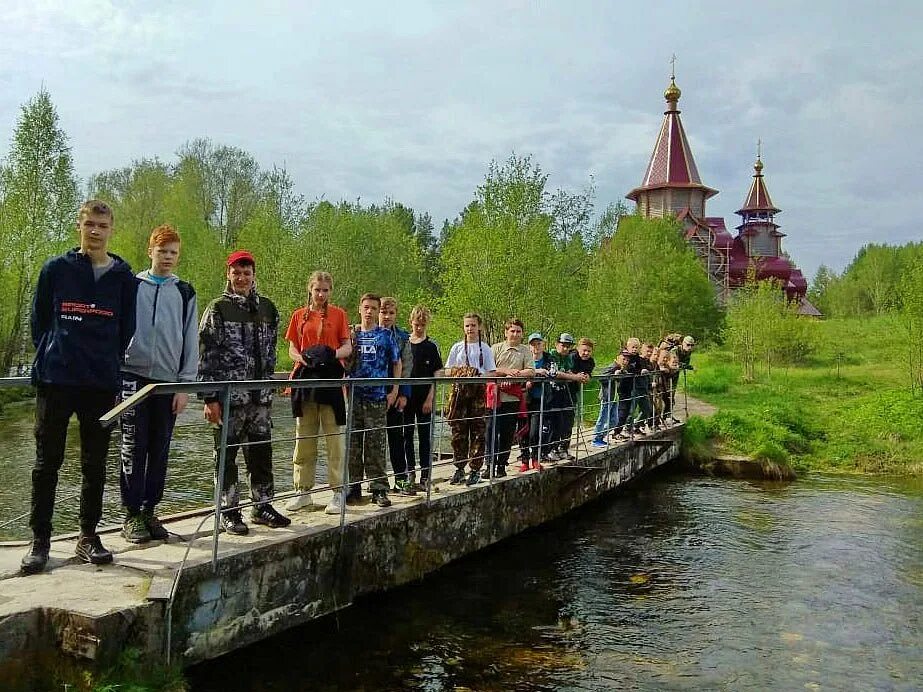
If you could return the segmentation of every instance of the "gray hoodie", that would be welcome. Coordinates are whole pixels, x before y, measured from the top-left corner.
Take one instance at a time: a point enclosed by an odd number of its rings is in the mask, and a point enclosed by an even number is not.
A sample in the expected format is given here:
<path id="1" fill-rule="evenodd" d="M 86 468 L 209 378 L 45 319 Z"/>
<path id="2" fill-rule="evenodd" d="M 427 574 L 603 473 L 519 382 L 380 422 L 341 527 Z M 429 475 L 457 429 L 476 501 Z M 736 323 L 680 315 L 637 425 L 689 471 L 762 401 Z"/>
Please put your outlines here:
<path id="1" fill-rule="evenodd" d="M 136 329 L 127 349 L 122 370 L 147 379 L 166 382 L 192 382 L 196 380 L 199 356 L 198 351 L 198 325 L 196 296 L 191 286 L 172 275 L 159 285 L 151 278 L 150 271 L 146 270 L 137 274 L 139 281 L 136 309 Z M 189 297 L 185 317 L 183 313 L 183 294 L 180 288 L 182 282 Z"/>

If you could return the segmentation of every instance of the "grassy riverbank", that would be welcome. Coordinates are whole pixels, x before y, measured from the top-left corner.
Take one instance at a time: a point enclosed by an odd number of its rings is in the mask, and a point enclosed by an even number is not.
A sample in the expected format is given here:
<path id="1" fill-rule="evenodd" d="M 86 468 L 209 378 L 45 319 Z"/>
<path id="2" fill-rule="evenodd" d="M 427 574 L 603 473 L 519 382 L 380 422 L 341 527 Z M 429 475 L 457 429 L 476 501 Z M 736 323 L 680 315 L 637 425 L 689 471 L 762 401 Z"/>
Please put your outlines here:
<path id="1" fill-rule="evenodd" d="M 830 470 L 874 473 L 923 474 L 923 395 L 911 396 L 903 327 L 895 317 L 885 316 L 879 318 L 819 321 L 812 324 L 818 347 L 807 363 L 796 366 L 774 366 L 768 374 L 764 368 L 753 383 L 743 383 L 742 371 L 728 352 L 715 347 L 694 355 L 695 372 L 688 376 L 688 393 L 719 408 L 719 412 L 708 421 L 698 420 L 689 428 L 691 442 L 714 438 L 727 450 L 773 461 L 787 461 L 799 470 Z"/>

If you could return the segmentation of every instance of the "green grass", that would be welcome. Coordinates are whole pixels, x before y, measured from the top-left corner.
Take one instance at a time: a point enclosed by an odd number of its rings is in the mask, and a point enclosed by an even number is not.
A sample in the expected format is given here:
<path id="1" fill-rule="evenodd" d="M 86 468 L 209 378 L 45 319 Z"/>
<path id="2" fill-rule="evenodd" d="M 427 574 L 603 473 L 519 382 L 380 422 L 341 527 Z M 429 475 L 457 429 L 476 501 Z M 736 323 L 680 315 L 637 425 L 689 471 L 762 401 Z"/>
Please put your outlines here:
<path id="1" fill-rule="evenodd" d="M 871 319 L 820 321 L 812 324 L 819 347 L 805 364 L 772 367 L 771 373 L 760 372 L 754 383 L 744 383 L 741 370 L 729 353 L 716 347 L 696 354 L 693 359 L 696 370 L 688 376 L 688 393 L 718 407 L 720 411 L 705 424 L 709 435 L 730 451 L 772 461 L 787 461 L 800 470 L 833 470 L 878 473 L 923 474 L 923 395 L 910 393 L 903 328 L 895 318 L 886 316 Z"/>
<path id="2" fill-rule="evenodd" d="M 0 388 L 0 412 L 6 404 L 13 403 L 34 397 L 34 391 L 29 387 L 14 387 L 10 388 Z"/>

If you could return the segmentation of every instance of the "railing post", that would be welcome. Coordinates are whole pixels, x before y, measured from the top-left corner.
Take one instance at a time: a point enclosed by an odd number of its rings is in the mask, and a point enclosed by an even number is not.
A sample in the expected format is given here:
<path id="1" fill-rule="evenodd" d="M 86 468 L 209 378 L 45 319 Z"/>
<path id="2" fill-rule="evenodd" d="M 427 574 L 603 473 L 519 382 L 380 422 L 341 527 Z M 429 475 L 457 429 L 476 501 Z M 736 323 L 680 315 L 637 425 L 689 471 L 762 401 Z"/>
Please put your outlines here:
<path id="1" fill-rule="evenodd" d="M 212 566 L 213 572 L 217 572 L 218 537 L 221 521 L 221 498 L 226 466 L 227 444 L 229 421 L 230 400 L 231 388 L 226 384 L 223 388 L 221 402 L 221 413 L 222 419 L 219 437 L 218 464 L 215 487 L 214 501 L 215 505 L 212 550 Z"/>
<path id="2" fill-rule="evenodd" d="M 354 419 L 354 385 L 348 378 L 346 382 L 347 394 L 347 417 L 345 430 L 344 453 L 342 476 L 343 482 L 341 489 L 340 526 L 341 532 L 345 526 L 346 518 L 346 501 L 350 490 L 349 463 L 351 448 L 351 436 Z"/>
<path id="3" fill-rule="evenodd" d="M 491 425 L 490 444 L 488 445 L 489 455 L 487 459 L 489 484 L 493 485 L 494 479 L 494 468 L 497 452 L 496 445 L 498 432 L 497 427 L 498 412 L 500 404 L 500 395 L 499 380 L 494 382 L 496 387 L 495 391 L 494 404 L 491 414 Z"/>
<path id="4" fill-rule="evenodd" d="M 434 480 L 434 474 L 436 467 L 436 460 L 441 460 L 441 436 L 439 443 L 439 452 L 434 459 L 433 453 L 435 448 L 435 431 L 437 411 L 441 410 L 441 403 L 439 408 L 436 407 L 438 383 L 433 382 L 433 407 L 431 413 L 430 429 L 429 433 L 430 437 L 429 453 L 430 457 L 429 462 L 429 478 L 426 487 L 426 500 L 428 505 L 431 499 L 431 491 Z"/>
<path id="5" fill-rule="evenodd" d="M 544 456 L 542 452 L 543 448 L 544 428 L 543 430 L 544 420 L 544 406 L 545 382 L 543 381 L 540 386 L 540 402 L 537 449 L 536 452 L 538 456 L 538 464 L 540 467 Z"/>
<path id="6" fill-rule="evenodd" d="M 574 450 L 575 459 L 579 454 L 580 445 L 584 443 L 583 431 L 582 427 L 584 418 L 584 383 L 580 381 L 578 391 L 577 414 L 575 424 L 576 427 L 577 443 Z M 589 450 L 588 449 L 584 451 L 588 454 Z"/>

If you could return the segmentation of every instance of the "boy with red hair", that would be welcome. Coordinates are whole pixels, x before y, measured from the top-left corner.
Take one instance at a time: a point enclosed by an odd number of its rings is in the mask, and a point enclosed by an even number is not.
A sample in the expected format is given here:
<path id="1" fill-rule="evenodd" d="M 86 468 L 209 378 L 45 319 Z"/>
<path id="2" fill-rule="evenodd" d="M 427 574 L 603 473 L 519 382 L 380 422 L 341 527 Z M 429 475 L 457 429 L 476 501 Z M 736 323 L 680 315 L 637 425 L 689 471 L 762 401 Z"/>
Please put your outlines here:
<path id="1" fill-rule="evenodd" d="M 161 225 L 153 230 L 149 240 L 148 255 L 152 261 L 150 269 L 138 273 L 139 284 L 136 306 L 136 330 L 128 346 L 122 368 L 121 383 L 121 398 L 128 398 L 150 382 L 195 382 L 198 363 L 198 330 L 196 295 L 193 287 L 173 274 L 179 260 L 181 243 L 178 232 L 171 225 Z M 167 472 L 167 460 L 176 416 L 183 411 L 188 401 L 188 393 L 153 395 L 121 416 L 121 453 L 120 478 L 121 498 L 126 514 L 121 535 L 130 542 L 137 543 L 166 539 L 169 534 L 155 515 L 155 507 L 162 500 Z"/>

